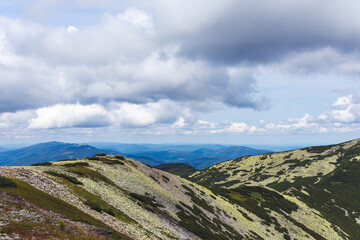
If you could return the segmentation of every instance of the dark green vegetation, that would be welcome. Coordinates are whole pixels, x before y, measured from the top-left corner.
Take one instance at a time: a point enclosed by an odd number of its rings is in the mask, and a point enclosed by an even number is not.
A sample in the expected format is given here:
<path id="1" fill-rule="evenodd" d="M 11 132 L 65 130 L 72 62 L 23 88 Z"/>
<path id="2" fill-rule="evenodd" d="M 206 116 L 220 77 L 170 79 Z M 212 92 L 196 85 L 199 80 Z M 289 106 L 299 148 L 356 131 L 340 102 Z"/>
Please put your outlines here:
<path id="1" fill-rule="evenodd" d="M 107 208 L 102 208 L 100 204 L 97 202 L 90 200 L 86 200 L 84 203 L 84 204 L 89 206 L 92 209 L 99 212 L 105 212 L 110 215 L 113 216 L 115 216 L 114 210 L 112 209 L 115 209 L 111 207 Z"/>
<path id="2" fill-rule="evenodd" d="M 77 186 L 69 183 L 68 185 L 76 194 L 84 199 L 84 203 L 94 210 L 101 212 L 105 212 L 110 215 L 115 217 L 119 220 L 126 223 L 131 224 L 135 224 L 136 222 L 130 218 L 125 214 L 107 203 L 98 196 L 93 194 L 89 192 L 84 189 Z M 90 178 L 98 183 L 100 181 L 110 185 L 123 192 L 128 193 L 127 191 L 121 188 L 112 181 L 100 173 L 84 166 L 77 166 L 73 167 L 69 167 L 68 171 L 79 175 L 79 176 L 86 177 Z"/>
<path id="3" fill-rule="evenodd" d="M 298 222 L 289 216 L 292 212 L 297 210 L 298 206 L 294 203 L 290 201 L 285 199 L 282 195 L 274 191 L 260 187 L 256 186 L 253 187 L 249 186 L 244 186 L 233 189 L 229 189 L 219 188 L 213 189 L 213 191 L 227 198 L 233 203 L 243 207 L 257 216 L 263 220 L 263 224 L 269 226 L 274 223 L 275 227 L 277 230 L 284 233 L 284 239 L 288 234 L 288 230 L 280 225 L 276 218 L 271 217 L 267 210 L 275 211 L 280 214 L 286 213 L 284 216 L 291 222 L 303 230 L 316 239 L 321 240 L 326 240 L 318 234 L 308 228 L 302 224 Z M 250 217 L 243 213 L 244 217 L 248 218 Z"/>
<path id="4" fill-rule="evenodd" d="M 169 164 L 164 164 L 156 166 L 154 167 L 156 168 L 173 174 L 177 175 L 181 177 L 186 178 L 198 170 L 184 163 L 167 163 Z"/>
<path id="5" fill-rule="evenodd" d="M 327 219 L 338 226 L 348 234 L 350 235 L 351 239 L 360 239 L 360 228 L 356 218 L 359 218 L 360 214 L 360 162 L 356 160 L 351 161 L 352 160 L 343 160 L 342 164 L 333 172 L 324 176 L 317 184 L 308 184 L 305 189 L 310 194 L 308 195 L 301 192 L 301 186 L 298 187 L 291 193 L 297 196 L 312 208 L 316 209 Z"/>
<path id="6" fill-rule="evenodd" d="M 190 195 L 192 202 L 197 205 L 191 207 L 181 202 L 182 206 L 176 205 L 177 208 L 182 211 L 176 213 L 181 220 L 179 224 L 188 230 L 194 233 L 198 236 L 204 239 L 243 239 L 243 237 L 232 227 L 223 222 L 217 217 L 210 219 L 204 212 L 204 210 L 214 214 L 216 216 L 220 213 L 218 208 L 216 209 L 208 203 L 205 199 L 200 196 L 205 194 L 201 192 L 196 193 L 194 189 L 185 185 L 181 186 L 186 190 L 185 194 Z"/>
<path id="7" fill-rule="evenodd" d="M 88 160 L 97 161 L 99 161 L 105 164 L 110 165 L 116 165 L 114 164 L 124 165 L 124 162 L 122 162 L 126 159 L 122 156 L 118 155 L 115 156 L 115 159 L 111 159 L 107 157 L 108 156 L 101 154 L 99 154 L 88 158 Z"/>
<path id="8" fill-rule="evenodd" d="M 52 166 L 52 163 L 50 162 L 44 162 L 42 163 L 36 163 L 30 165 L 32 166 Z"/>
<path id="9" fill-rule="evenodd" d="M 87 205 L 92 209 L 99 212 L 102 212 L 102 209 L 99 203 L 94 201 L 88 200 L 87 200 L 83 203 L 86 205 Z"/>
<path id="10" fill-rule="evenodd" d="M 69 186 L 72 190 L 73 191 L 84 200 L 84 204 L 88 205 L 90 208 L 96 211 L 101 212 L 105 212 L 110 215 L 113 216 L 122 222 L 130 224 L 134 224 L 137 223 L 126 215 L 126 214 L 119 210 L 115 208 L 106 202 L 100 197 L 87 191 L 84 189 L 75 185 L 69 185 Z"/>
<path id="11" fill-rule="evenodd" d="M 78 221 L 82 222 L 98 227 L 112 230 L 113 232 L 112 234 L 114 239 L 129 239 L 128 237 L 122 234 L 115 231 L 100 221 L 95 219 L 89 215 L 81 211 L 75 207 L 61 200 L 41 191 L 36 189 L 27 183 L 19 180 L 12 180 L 17 184 L 17 188 L 0 187 L 0 191 L 2 191 L 22 198 L 35 205 L 50 211 L 61 214 L 65 216 L 74 221 Z"/>
<path id="12" fill-rule="evenodd" d="M 355 141 L 350 146 L 346 146 L 352 142 L 335 145 L 311 147 L 302 149 L 311 154 L 310 156 L 303 159 L 296 159 L 291 151 L 283 157 L 283 164 L 288 166 L 283 170 L 277 172 L 275 176 L 280 176 L 290 174 L 288 170 L 298 169 L 302 168 L 307 169 L 312 162 L 321 161 L 325 160 L 330 157 L 336 156 L 336 162 L 332 164 L 336 167 L 335 170 L 327 174 L 320 172 L 313 176 L 302 177 L 298 176 L 292 177 L 292 181 L 276 181 L 266 185 L 281 192 L 295 196 L 312 208 L 318 210 L 324 218 L 334 225 L 340 227 L 346 234 L 343 233 L 339 230 L 336 231 L 345 238 L 347 233 L 351 239 L 360 239 L 360 228 L 359 224 L 360 210 L 360 161 L 354 158 L 360 156 L 360 141 Z M 261 218 L 266 225 L 275 224 L 279 230 L 283 230 L 278 223 L 269 214 L 266 209 L 270 209 L 279 213 L 284 212 L 288 214 L 296 210 L 296 205 L 274 191 L 259 187 L 251 187 L 244 185 L 240 187 L 228 189 L 226 188 L 240 182 L 239 180 L 226 181 L 220 184 L 213 184 L 217 182 L 226 180 L 231 175 L 226 171 L 220 171 L 215 166 L 204 170 L 189 179 L 210 188 L 215 192 L 227 198 L 232 202 L 244 207 L 249 211 Z M 264 166 L 260 168 L 255 165 L 248 180 L 259 181 L 274 176 L 268 173 L 262 173 L 267 170 Z M 316 239 L 324 239 L 323 237 L 293 219 L 289 215 L 285 215 L 288 220 Z M 225 169 L 233 170 L 231 163 L 236 163 L 248 158 L 246 156 L 229 162 Z M 264 160 L 271 157 L 272 153 L 263 155 L 259 160 Z M 232 174 L 237 174 L 241 176 L 242 172 L 250 173 L 243 170 L 235 170 Z M 290 239 L 290 235 L 284 235 L 285 239 Z M 284 228 L 284 234 L 288 234 L 285 230 Z"/>
<path id="13" fill-rule="evenodd" d="M 200 174 L 190 178 L 190 180 L 197 183 L 207 187 L 210 187 L 214 185 L 214 183 L 225 180 L 226 178 L 230 177 L 230 174 L 225 172 L 220 172 L 215 168 L 209 168 L 204 170 L 204 172 L 207 174 Z"/>
<path id="14" fill-rule="evenodd" d="M 89 166 L 89 163 L 85 162 L 75 162 L 73 163 L 68 163 L 61 166 L 71 167 L 84 166 Z"/>
<path id="15" fill-rule="evenodd" d="M 125 160 L 125 157 L 120 155 L 117 155 L 114 157 L 120 160 Z"/>
<path id="16" fill-rule="evenodd" d="M 168 218 L 170 217 L 168 214 L 160 209 L 163 206 L 157 202 L 155 198 L 153 198 L 150 194 L 146 193 L 146 195 L 143 195 L 135 193 L 131 192 L 133 193 L 129 193 L 130 198 L 131 197 L 138 202 L 138 205 L 153 213 L 155 213 L 159 215 L 163 215 Z"/>
<path id="17" fill-rule="evenodd" d="M 44 172 L 53 176 L 60 177 L 68 181 L 78 185 L 82 185 L 82 183 L 74 177 L 66 175 L 67 174 L 64 174 L 52 171 L 46 171 Z"/>
<path id="18" fill-rule="evenodd" d="M 15 187 L 16 189 L 17 185 L 12 179 L 11 179 L 1 176 L 0 177 L 0 187 L 10 187 L 14 188 Z"/>
<path id="19" fill-rule="evenodd" d="M 98 153 L 100 154 L 96 154 L 93 156 L 106 156 L 106 153 Z"/>
<path id="20" fill-rule="evenodd" d="M 230 226 L 225 224 L 218 220 L 214 219 L 212 223 L 206 216 L 202 214 L 202 212 L 199 208 L 195 207 L 189 212 L 178 212 L 178 216 L 181 220 L 180 225 L 189 231 L 204 239 L 215 239 L 219 240 L 234 239 L 243 239 L 243 237 L 238 233 Z M 226 228 L 226 232 L 224 231 L 222 227 Z"/>

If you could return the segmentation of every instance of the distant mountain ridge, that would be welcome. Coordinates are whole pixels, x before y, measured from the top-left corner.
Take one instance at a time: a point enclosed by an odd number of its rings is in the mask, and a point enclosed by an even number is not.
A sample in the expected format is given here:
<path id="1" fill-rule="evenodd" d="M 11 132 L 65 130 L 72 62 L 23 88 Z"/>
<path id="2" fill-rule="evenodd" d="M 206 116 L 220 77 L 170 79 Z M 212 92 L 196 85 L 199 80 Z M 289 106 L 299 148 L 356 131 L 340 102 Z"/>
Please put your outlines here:
<path id="1" fill-rule="evenodd" d="M 10 150 L 1 146 L 0 147 L 0 152 L 3 152 L 8 151 Z"/>
<path id="2" fill-rule="evenodd" d="M 246 155 L 253 155 L 270 152 L 267 150 L 261 150 L 240 146 L 229 146 L 214 144 L 186 145 L 158 144 L 95 144 L 97 146 L 82 144 L 68 143 L 53 141 L 54 142 L 41 143 L 9 151 L 0 152 L 0 166 L 23 166 L 50 161 L 55 161 L 65 159 L 74 159 L 92 156 L 99 153 L 118 154 L 137 160 L 152 166 L 170 163 L 185 163 L 197 169 L 202 169 L 217 163 Z"/>
<path id="3" fill-rule="evenodd" d="M 23 166 L 50 161 L 53 161 L 65 159 L 74 159 L 92 156 L 96 154 L 104 152 L 94 147 L 88 145 L 84 145 L 58 142 L 55 141 L 53 142 L 42 143 L 18 149 L 4 152 L 0 152 L 0 166 Z"/>
<path id="4" fill-rule="evenodd" d="M 145 163 L 151 166 L 153 166 L 170 163 L 185 163 L 197 169 L 203 169 L 211 166 L 217 163 L 228 160 L 247 155 L 255 155 L 272 152 L 268 150 L 256 149 L 243 146 L 231 146 L 215 144 L 175 145 L 167 144 L 169 145 L 143 144 L 95 144 L 93 146 L 104 149 L 104 148 L 116 151 L 122 155 Z"/>

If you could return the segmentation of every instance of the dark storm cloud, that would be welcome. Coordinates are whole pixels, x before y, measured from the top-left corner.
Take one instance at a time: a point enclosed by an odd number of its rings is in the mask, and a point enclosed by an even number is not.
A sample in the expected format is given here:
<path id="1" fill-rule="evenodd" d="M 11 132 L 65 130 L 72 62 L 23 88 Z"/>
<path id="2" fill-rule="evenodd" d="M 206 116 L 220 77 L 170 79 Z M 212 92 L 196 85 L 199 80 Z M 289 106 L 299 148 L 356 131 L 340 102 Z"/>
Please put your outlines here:
<path id="1" fill-rule="evenodd" d="M 354 51 L 357 47 L 360 37 L 360 19 L 356 16 L 360 5 L 353 1 L 346 2 L 324 1 L 285 1 L 281 0 L 271 1 L 254 1 L 244 0 L 242 1 L 226 1 L 222 4 L 227 6 L 225 11 L 210 13 L 204 17 L 207 19 L 194 30 L 189 27 L 180 28 L 176 31 L 177 18 L 176 14 L 184 14 L 180 12 L 172 11 L 174 21 L 166 21 L 160 18 L 160 25 L 165 29 L 170 29 L 166 41 L 173 38 L 181 42 L 183 47 L 183 53 L 188 56 L 205 58 L 217 62 L 223 62 L 228 64 L 240 62 L 267 62 L 276 60 L 292 52 L 309 51 L 324 47 L 333 47 L 345 52 Z M 205 2 L 201 7 L 187 10 L 197 12 L 200 19 L 209 8 Z M 192 14 L 188 13 L 190 20 L 183 20 L 189 25 L 198 25 L 196 16 L 191 19 Z M 164 14 L 164 18 L 169 16 Z"/>

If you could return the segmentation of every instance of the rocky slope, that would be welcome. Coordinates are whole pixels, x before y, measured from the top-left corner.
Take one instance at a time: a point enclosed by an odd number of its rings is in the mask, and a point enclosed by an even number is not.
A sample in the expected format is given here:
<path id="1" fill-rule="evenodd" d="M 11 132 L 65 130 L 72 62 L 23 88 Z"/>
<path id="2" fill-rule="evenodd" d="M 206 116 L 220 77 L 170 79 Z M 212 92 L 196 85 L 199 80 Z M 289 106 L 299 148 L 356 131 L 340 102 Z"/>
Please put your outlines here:
<path id="1" fill-rule="evenodd" d="M 224 162 L 215 165 L 207 169 L 194 173 L 189 179 L 211 189 L 227 189 L 230 193 L 237 192 L 245 193 L 241 196 L 249 196 L 248 192 L 252 193 L 257 192 L 250 190 L 259 187 L 273 191 L 279 191 L 282 196 L 286 198 L 291 197 L 305 204 L 314 210 L 318 211 L 320 216 L 330 222 L 342 238 L 347 239 L 360 239 L 360 150 L 360 139 L 355 140 L 335 145 L 312 147 L 291 151 L 265 154 L 254 156 L 247 156 Z M 231 195 L 227 194 L 228 199 L 232 199 Z"/>
<path id="2" fill-rule="evenodd" d="M 35 228 L 40 228 L 46 220 L 46 214 L 52 214 L 54 220 L 50 222 L 44 236 L 35 236 L 36 239 L 61 238 L 66 235 L 70 239 L 256 239 L 358 239 L 360 205 L 358 191 L 360 180 L 360 174 L 354 177 L 360 167 L 358 153 L 359 140 L 343 144 L 247 157 L 221 163 L 205 170 L 194 173 L 191 177 L 192 182 L 171 174 L 148 166 L 137 161 L 119 156 L 98 156 L 82 159 L 44 163 L 39 166 L 21 167 L 0 167 L 0 193 L 7 198 L 17 198 L 19 203 L 5 200 L 0 203 L 0 236 L 30 239 Z M 12 217 L 19 215 L 19 204 L 24 206 L 26 218 Z M 352 203 L 345 203 L 348 198 Z"/>

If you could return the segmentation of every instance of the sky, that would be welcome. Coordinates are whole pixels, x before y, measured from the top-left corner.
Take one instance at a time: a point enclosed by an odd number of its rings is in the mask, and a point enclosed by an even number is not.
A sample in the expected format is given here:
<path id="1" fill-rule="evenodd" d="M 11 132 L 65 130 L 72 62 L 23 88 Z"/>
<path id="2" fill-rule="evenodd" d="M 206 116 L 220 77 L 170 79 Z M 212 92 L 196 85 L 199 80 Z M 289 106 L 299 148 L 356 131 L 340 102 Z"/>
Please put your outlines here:
<path id="1" fill-rule="evenodd" d="M 91 0 L 1 0 L 0 5 L 0 144 L 49 141 L 84 142 L 177 143 L 222 143 L 238 145 L 263 145 L 324 144 L 342 142 L 360 137 L 360 54 L 359 50 L 360 34 L 360 4 L 353 0 L 346 1 L 238 0 L 149 0 L 145 1 Z"/>

